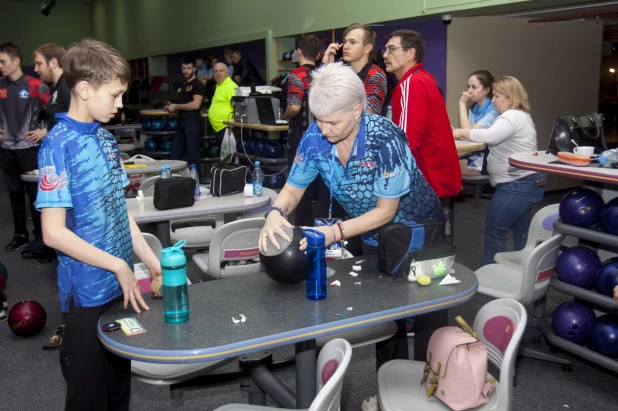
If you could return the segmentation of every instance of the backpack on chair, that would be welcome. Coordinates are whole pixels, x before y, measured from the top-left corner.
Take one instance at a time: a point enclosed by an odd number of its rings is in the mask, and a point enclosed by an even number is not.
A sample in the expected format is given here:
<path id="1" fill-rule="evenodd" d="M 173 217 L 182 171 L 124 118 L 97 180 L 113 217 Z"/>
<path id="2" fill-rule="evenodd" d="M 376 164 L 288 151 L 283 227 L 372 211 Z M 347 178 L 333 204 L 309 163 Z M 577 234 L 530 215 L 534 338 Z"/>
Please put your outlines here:
<path id="1" fill-rule="evenodd" d="M 484 343 L 478 340 L 474 332 L 461 316 L 457 316 L 456 320 L 460 327 L 444 327 L 435 331 L 430 338 L 427 351 L 427 358 L 421 383 L 427 390 L 427 397 L 433 395 L 451 409 L 457 411 L 478 407 L 488 402 L 488 398 L 495 385 L 495 379 L 487 380 L 487 353 Z"/>

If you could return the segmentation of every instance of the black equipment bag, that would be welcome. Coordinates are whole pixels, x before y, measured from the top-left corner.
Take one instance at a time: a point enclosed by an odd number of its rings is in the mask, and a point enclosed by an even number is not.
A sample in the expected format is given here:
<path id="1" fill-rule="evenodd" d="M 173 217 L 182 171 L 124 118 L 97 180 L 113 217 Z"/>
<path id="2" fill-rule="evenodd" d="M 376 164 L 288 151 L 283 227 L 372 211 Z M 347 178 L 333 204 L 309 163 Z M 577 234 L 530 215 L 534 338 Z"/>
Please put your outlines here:
<path id="1" fill-rule="evenodd" d="M 588 115 L 568 114 L 562 114 L 558 115 L 555 121 L 549 147 L 547 152 L 555 155 L 559 152 L 573 152 L 575 145 L 571 140 L 575 141 L 578 146 L 591 146 L 595 147 L 595 153 L 598 154 L 608 149 L 605 141 L 603 125 L 603 114 L 599 113 L 593 113 Z"/>
<path id="2" fill-rule="evenodd" d="M 239 192 L 243 192 L 246 180 L 247 171 L 247 167 L 243 165 L 233 164 L 229 164 L 228 161 L 232 156 L 228 156 L 220 163 L 211 169 L 211 173 L 210 194 L 219 197 Z"/>
<path id="3" fill-rule="evenodd" d="M 195 194 L 196 182 L 193 178 L 187 177 L 170 177 L 172 178 L 158 179 L 155 183 L 154 198 L 153 203 L 155 208 L 159 210 L 165 210 L 192 206 L 195 202 Z"/>
<path id="4" fill-rule="evenodd" d="M 419 261 L 433 259 L 455 255 L 455 246 L 450 245 L 446 236 L 444 223 L 432 221 L 425 221 L 413 222 L 404 221 L 400 222 L 387 224 L 379 230 L 378 239 L 378 269 L 382 272 L 389 275 L 407 277 L 410 265 L 413 260 Z"/>

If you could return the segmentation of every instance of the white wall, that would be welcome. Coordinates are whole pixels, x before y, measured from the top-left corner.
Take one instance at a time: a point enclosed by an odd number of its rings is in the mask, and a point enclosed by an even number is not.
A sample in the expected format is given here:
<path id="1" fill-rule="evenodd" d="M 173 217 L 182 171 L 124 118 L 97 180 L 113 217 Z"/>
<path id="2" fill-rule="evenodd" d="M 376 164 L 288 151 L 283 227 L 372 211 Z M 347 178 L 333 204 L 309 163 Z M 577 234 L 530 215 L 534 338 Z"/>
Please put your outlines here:
<path id="1" fill-rule="evenodd" d="M 506 75 L 517 77 L 527 90 L 532 108 L 532 116 L 536 126 L 540 150 L 548 147 L 554 120 L 559 113 L 588 113 L 597 111 L 599 90 L 602 37 L 602 26 L 590 21 L 582 24 L 577 22 L 530 23 L 524 18 L 475 17 L 471 18 L 456 18 L 448 28 L 447 53 L 447 108 L 452 125 L 458 125 L 458 98 L 465 89 L 468 75 L 474 70 L 487 69 L 497 78 Z M 552 190 L 579 185 L 578 181 L 553 176 L 549 178 L 547 189 Z"/>

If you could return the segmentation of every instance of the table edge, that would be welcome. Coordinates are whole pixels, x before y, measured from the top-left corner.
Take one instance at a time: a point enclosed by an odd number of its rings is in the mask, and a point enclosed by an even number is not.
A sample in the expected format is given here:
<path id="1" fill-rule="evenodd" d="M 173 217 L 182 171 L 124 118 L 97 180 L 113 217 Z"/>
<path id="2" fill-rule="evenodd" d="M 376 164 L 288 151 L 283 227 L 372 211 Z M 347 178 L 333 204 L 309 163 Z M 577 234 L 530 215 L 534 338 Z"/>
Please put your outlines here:
<path id="1" fill-rule="evenodd" d="M 470 300 L 478 288 L 478 280 L 470 289 L 447 298 L 436 299 L 420 305 L 408 306 L 382 311 L 377 315 L 366 315 L 338 321 L 336 326 L 326 328 L 319 326 L 306 328 L 310 330 L 299 335 L 292 331 L 282 333 L 268 337 L 262 337 L 244 342 L 203 349 L 179 350 L 156 350 L 138 349 L 128 350 L 126 345 L 117 343 L 109 339 L 99 328 L 97 336 L 104 347 L 119 356 L 133 360 L 164 364 L 174 364 L 197 363 L 224 359 L 261 350 L 268 347 L 273 348 L 332 334 L 348 331 L 370 325 L 431 312 L 456 306 Z"/>
<path id="2" fill-rule="evenodd" d="M 549 174 L 580 179 L 605 183 L 618 184 L 618 176 L 604 176 L 591 172 L 566 169 L 559 169 L 551 167 L 549 164 L 532 164 L 521 160 L 513 159 L 511 155 L 509 158 L 509 164 L 515 167 L 526 170 L 541 172 Z"/>

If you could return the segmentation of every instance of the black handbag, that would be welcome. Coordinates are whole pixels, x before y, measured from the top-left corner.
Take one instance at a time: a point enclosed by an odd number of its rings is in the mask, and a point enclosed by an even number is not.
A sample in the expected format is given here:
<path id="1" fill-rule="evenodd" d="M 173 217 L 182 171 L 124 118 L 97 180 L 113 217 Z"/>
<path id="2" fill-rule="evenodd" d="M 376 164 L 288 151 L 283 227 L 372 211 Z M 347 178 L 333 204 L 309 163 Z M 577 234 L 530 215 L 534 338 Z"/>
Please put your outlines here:
<path id="1" fill-rule="evenodd" d="M 155 184 L 153 204 L 156 209 L 161 210 L 165 210 L 192 206 L 195 202 L 195 194 L 196 182 L 193 178 L 187 177 L 170 177 L 172 178 L 158 179 Z"/>
<path id="2" fill-rule="evenodd" d="M 575 145 L 571 140 L 575 141 L 578 146 L 591 146 L 595 147 L 595 153 L 599 154 L 607 149 L 604 135 L 603 122 L 603 114 L 599 113 L 593 113 L 588 115 L 566 114 L 561 114 L 557 116 L 553 129 L 549 147 L 546 153 L 555 155 L 559 152 L 573 152 Z"/>
<path id="3" fill-rule="evenodd" d="M 431 260 L 455 255 L 455 246 L 450 244 L 446 236 L 444 223 L 429 221 L 405 222 L 390 223 L 380 228 L 378 235 L 378 269 L 385 274 L 407 278 L 411 261 Z M 438 273 L 442 275 L 447 273 Z"/>
<path id="4" fill-rule="evenodd" d="M 240 192 L 243 192 L 246 181 L 247 167 L 243 165 L 233 164 L 226 163 L 232 157 L 228 156 L 219 164 L 211 169 L 210 194 L 218 197 Z"/>

